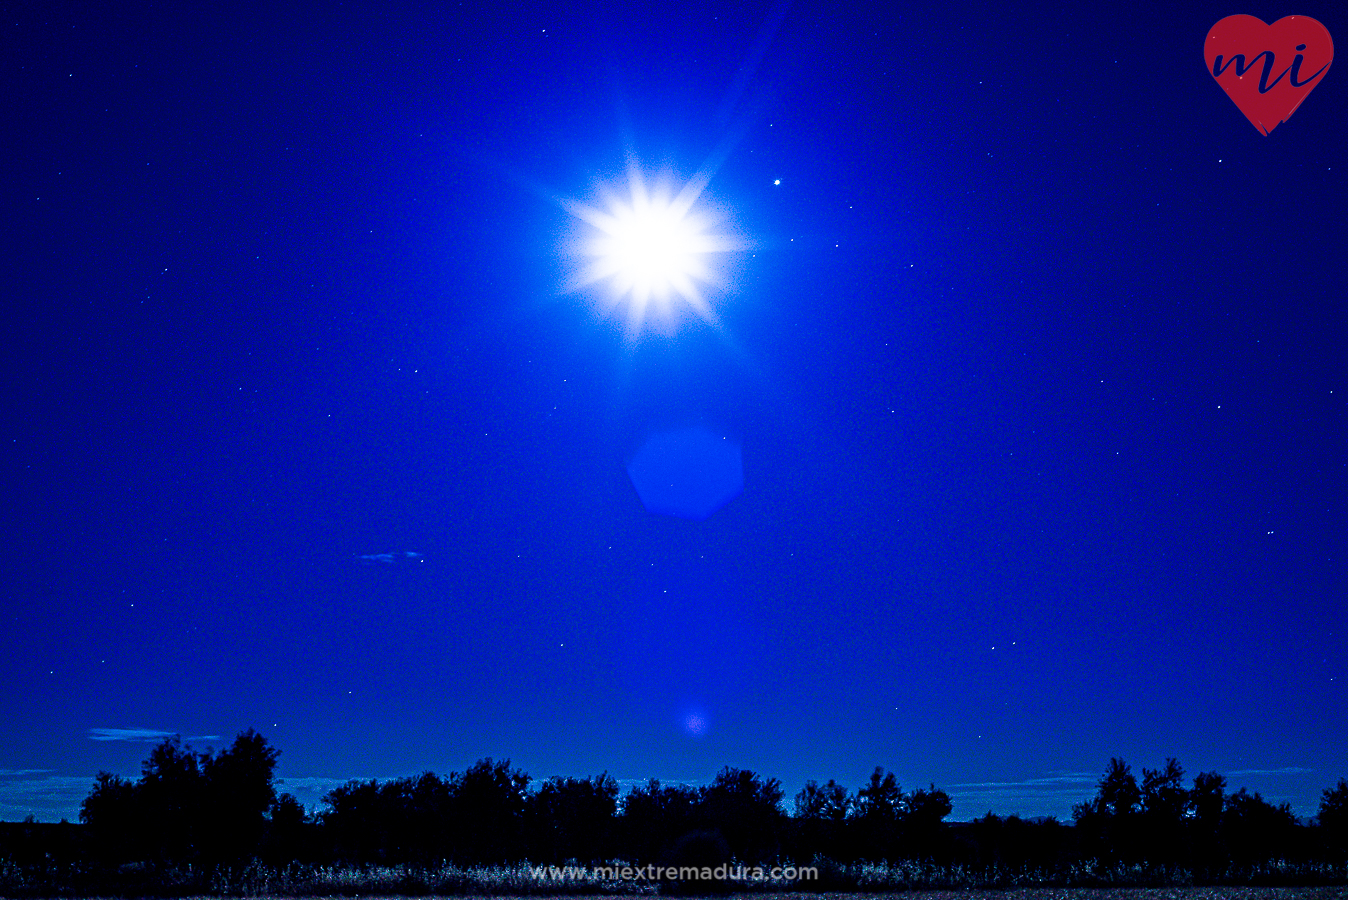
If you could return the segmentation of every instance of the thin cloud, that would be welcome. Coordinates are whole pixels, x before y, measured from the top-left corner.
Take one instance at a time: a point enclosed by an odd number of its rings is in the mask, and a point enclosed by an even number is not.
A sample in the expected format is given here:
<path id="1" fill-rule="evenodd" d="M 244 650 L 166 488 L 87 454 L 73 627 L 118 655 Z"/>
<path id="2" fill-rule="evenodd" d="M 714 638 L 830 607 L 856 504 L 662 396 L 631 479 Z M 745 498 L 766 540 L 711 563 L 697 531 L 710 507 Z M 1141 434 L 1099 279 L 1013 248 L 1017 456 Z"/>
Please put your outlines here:
<path id="1" fill-rule="evenodd" d="M 1098 781 L 1098 775 L 1066 772 L 1043 777 L 1009 781 L 997 781 L 962 783 L 948 786 L 946 792 L 955 804 L 957 815 L 971 816 L 995 806 L 1002 810 L 1030 817 L 1049 815 L 1060 817 L 1068 815 L 1075 804 L 1089 797 Z"/>
<path id="2" fill-rule="evenodd" d="M 1055 776 L 1015 781 L 964 783 L 950 785 L 951 788 L 962 789 L 972 792 L 978 792 L 982 790 L 1017 789 L 1050 789 L 1070 785 L 1092 785 L 1096 783 L 1098 776 L 1082 773 L 1068 773 Z"/>
<path id="3" fill-rule="evenodd" d="M 356 559 L 365 564 L 381 564 L 390 565 L 400 562 L 421 559 L 423 555 L 414 551 L 407 550 L 372 554 L 357 554 Z"/>
<path id="4" fill-rule="evenodd" d="M 373 779 L 356 777 L 341 778 L 321 776 L 282 777 L 276 780 L 278 794 L 289 793 L 309 812 L 320 811 L 325 805 L 323 799 L 329 791 L 353 781 L 367 782 Z M 390 779 L 380 778 L 376 780 L 382 783 Z"/>
<path id="5" fill-rule="evenodd" d="M 371 778 L 354 777 L 344 778 L 317 776 L 306 776 L 302 777 L 296 777 L 276 778 L 277 787 L 289 790 L 326 791 L 353 781 L 362 782 L 369 782 Z M 373 779 L 382 782 L 390 779 Z"/>
<path id="6" fill-rule="evenodd" d="M 1013 786 L 990 788 L 964 789 L 950 789 L 945 791 L 951 798 L 1021 798 L 1029 800 L 1068 797 L 1080 799 L 1086 799 L 1091 795 L 1091 791 L 1080 786 L 1063 786 L 1048 787 L 1017 787 Z"/>
<path id="7" fill-rule="evenodd" d="M 706 780 L 674 779 L 656 779 L 662 787 L 678 785 L 692 787 L 698 787 L 706 784 Z M 621 787 L 640 788 L 646 787 L 652 779 L 648 778 L 615 778 L 615 782 Z"/>
<path id="8" fill-rule="evenodd" d="M 41 770 L 2 770 L 5 774 L 13 776 L 0 781 L 0 821 L 21 821 L 29 815 L 40 821 L 77 820 L 80 803 L 91 791 L 94 780 L 88 777 L 51 775 Z"/>
<path id="9" fill-rule="evenodd" d="M 1267 769 L 1252 769 L 1236 770 L 1225 773 L 1230 776 L 1267 775 L 1292 774 L 1313 774 L 1314 770 L 1309 768 L 1292 766 L 1294 767 L 1287 767 Z"/>
<path id="10" fill-rule="evenodd" d="M 182 736 L 177 732 L 143 729 L 105 728 L 89 728 L 88 733 L 89 739 L 97 741 L 120 741 L 136 743 L 157 743 L 175 736 Z M 198 735 L 185 738 L 187 740 L 221 740 L 219 735 Z"/>

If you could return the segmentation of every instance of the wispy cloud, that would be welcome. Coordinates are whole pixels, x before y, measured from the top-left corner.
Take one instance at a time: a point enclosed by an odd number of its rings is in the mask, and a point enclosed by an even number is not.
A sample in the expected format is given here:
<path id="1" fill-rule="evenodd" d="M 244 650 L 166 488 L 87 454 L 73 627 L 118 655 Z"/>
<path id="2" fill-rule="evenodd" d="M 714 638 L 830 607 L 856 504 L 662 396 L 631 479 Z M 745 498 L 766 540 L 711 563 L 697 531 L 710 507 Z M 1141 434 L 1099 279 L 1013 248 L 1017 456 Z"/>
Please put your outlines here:
<path id="1" fill-rule="evenodd" d="M 421 553 L 408 550 L 371 554 L 358 554 L 355 558 L 365 564 L 384 564 L 391 565 L 401 561 L 417 560 L 423 558 Z"/>
<path id="2" fill-rule="evenodd" d="M 354 781 L 368 782 L 372 779 L 368 777 L 352 777 L 342 778 L 319 776 L 304 776 L 302 777 L 288 777 L 275 779 L 279 790 L 294 792 L 298 790 L 313 791 L 321 790 L 326 791 L 341 785 Z M 390 779 L 374 779 L 382 782 Z"/>
<path id="3" fill-rule="evenodd" d="M 91 740 L 100 741 L 120 741 L 136 743 L 157 743 L 181 733 L 158 730 L 133 728 L 90 728 L 87 735 Z M 221 740 L 219 735 L 197 735 L 185 737 L 184 740 Z"/>
<path id="4" fill-rule="evenodd" d="M 662 786 L 680 785 L 684 786 L 697 787 L 707 784 L 707 780 L 685 779 L 662 779 L 657 779 Z M 615 782 L 621 787 L 630 788 L 644 787 L 649 784 L 651 778 L 616 778 Z"/>
<path id="5" fill-rule="evenodd" d="M 1094 785 L 1098 781 L 1098 776 L 1085 773 L 1065 773 L 1048 777 L 1011 781 L 984 782 L 966 783 L 949 785 L 953 789 L 963 789 L 969 792 L 978 792 L 984 790 L 1014 789 L 1018 790 L 1031 789 L 1050 789 L 1066 786 Z"/>
<path id="6" fill-rule="evenodd" d="M 146 729 L 94 728 L 90 728 L 87 735 L 91 740 L 100 741 L 120 741 L 150 743 L 159 741 L 166 738 L 172 737 L 173 733 Z"/>
<path id="7" fill-rule="evenodd" d="M 1288 767 L 1265 769 L 1247 769 L 1230 771 L 1222 774 L 1229 776 L 1268 775 L 1291 774 L 1313 774 L 1315 770 L 1309 768 L 1293 766 Z"/>

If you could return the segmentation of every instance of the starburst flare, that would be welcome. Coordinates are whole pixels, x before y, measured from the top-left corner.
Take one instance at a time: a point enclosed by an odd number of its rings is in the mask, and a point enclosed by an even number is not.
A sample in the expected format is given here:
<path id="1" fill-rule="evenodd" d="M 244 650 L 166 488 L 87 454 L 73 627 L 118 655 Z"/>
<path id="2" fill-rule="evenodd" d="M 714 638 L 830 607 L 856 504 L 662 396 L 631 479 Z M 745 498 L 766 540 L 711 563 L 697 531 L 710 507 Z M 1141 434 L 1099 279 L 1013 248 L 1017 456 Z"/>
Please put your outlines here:
<path id="1" fill-rule="evenodd" d="M 670 330 L 678 323 L 682 309 L 686 308 L 713 325 L 718 320 L 709 295 L 727 286 L 722 266 L 728 253 L 745 248 L 746 242 L 722 230 L 725 216 L 702 199 L 709 177 L 703 173 L 686 182 L 675 194 L 672 178 L 663 178 L 650 185 L 638 165 L 629 165 L 626 196 L 611 184 L 599 188 L 599 205 L 568 201 L 563 204 L 574 217 L 589 227 L 571 241 L 572 255 L 581 260 L 567 290 L 592 294 L 602 309 L 611 314 L 623 314 L 628 336 L 638 336 L 647 326 Z"/>

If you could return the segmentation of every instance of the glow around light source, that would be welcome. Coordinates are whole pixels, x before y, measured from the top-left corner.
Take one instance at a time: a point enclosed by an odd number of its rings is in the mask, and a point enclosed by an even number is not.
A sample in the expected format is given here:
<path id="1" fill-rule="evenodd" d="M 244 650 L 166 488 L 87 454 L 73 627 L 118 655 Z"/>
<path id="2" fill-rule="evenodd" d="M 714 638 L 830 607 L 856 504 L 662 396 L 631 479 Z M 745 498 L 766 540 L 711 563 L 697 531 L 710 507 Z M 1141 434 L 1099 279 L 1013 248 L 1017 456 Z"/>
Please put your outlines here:
<path id="1" fill-rule="evenodd" d="M 600 256 L 609 261 L 614 275 L 635 292 L 657 294 L 672 287 L 684 294 L 691 293 L 688 281 L 704 269 L 698 255 L 704 250 L 701 239 L 690 226 L 690 222 L 673 205 L 647 202 L 635 202 L 631 207 L 614 209 L 610 233 L 596 245 Z"/>
<path id="2" fill-rule="evenodd" d="M 630 164 L 625 191 L 607 184 L 599 189 L 599 205 L 565 201 L 567 210 L 588 227 L 571 242 L 572 255 L 581 261 L 567 288 L 594 294 L 602 309 L 623 316 L 629 337 L 635 337 L 650 326 L 669 332 L 679 322 L 681 311 L 688 309 L 712 324 L 717 320 L 708 292 L 725 288 L 724 254 L 744 248 L 745 242 L 717 230 L 723 219 L 704 201 L 699 203 L 710 175 L 697 175 L 675 192 L 673 178 L 665 177 L 651 184 L 636 164 Z"/>

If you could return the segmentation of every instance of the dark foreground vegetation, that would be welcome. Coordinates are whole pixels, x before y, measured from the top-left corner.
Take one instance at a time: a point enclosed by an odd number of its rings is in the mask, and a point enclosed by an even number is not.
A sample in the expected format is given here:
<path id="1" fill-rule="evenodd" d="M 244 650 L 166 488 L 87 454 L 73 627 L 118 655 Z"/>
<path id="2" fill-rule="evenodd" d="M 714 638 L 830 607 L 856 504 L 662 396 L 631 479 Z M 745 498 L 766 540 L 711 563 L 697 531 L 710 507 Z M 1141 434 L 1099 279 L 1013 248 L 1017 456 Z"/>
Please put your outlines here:
<path id="1" fill-rule="evenodd" d="M 81 807 L 80 824 L 0 823 L 0 896 L 366 895 L 807 892 L 1220 886 L 1319 886 L 1348 884 L 1348 780 L 1324 791 L 1317 818 L 1309 823 L 1245 790 L 1229 791 L 1222 775 L 1202 772 L 1188 784 L 1177 761 L 1136 776 L 1122 760 L 1112 760 L 1093 797 L 1075 806 L 1072 823 L 992 815 L 964 823 L 947 822 L 951 799 L 936 787 L 906 791 L 881 768 L 856 792 L 836 783 L 807 783 L 788 811 L 779 781 L 727 766 L 707 787 L 647 783 L 622 795 L 613 777 L 553 778 L 537 784 L 506 761 L 483 760 L 462 773 L 347 783 L 326 794 L 324 810 L 310 815 L 292 796 L 275 791 L 274 772 L 279 752 L 250 730 L 218 753 L 192 751 L 173 738 L 153 748 L 136 781 L 100 772 Z M 613 865 L 632 867 L 628 878 L 598 870 Z"/>

